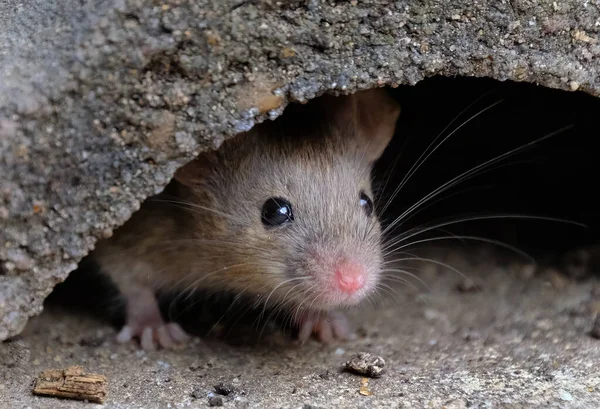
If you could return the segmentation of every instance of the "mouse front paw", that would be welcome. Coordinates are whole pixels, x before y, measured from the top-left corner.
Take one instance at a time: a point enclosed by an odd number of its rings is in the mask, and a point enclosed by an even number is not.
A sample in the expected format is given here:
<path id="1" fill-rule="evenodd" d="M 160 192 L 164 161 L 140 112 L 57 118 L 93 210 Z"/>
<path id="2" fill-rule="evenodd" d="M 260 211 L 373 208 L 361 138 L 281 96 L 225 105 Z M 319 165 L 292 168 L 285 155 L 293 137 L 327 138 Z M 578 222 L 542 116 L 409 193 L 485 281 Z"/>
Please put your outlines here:
<path id="1" fill-rule="evenodd" d="M 124 343 L 129 342 L 134 338 L 139 339 L 142 349 L 147 350 L 154 350 L 158 347 L 168 349 L 180 346 L 188 341 L 191 337 L 176 323 L 166 323 L 162 317 L 154 294 L 149 290 L 142 290 L 126 296 L 127 308 L 127 314 L 126 323 L 117 336 L 117 342 Z"/>
<path id="2" fill-rule="evenodd" d="M 356 338 L 345 315 L 340 312 L 334 311 L 326 312 L 310 311 L 304 313 L 299 320 L 299 326 L 298 339 L 303 343 L 307 341 L 314 334 L 319 341 L 325 344 L 329 344 L 336 340 L 343 341 L 351 340 Z"/>
<path id="3" fill-rule="evenodd" d="M 153 326 L 126 325 L 122 328 L 117 336 L 117 341 L 121 343 L 126 343 L 135 338 L 139 339 L 142 349 L 149 351 L 159 348 L 171 349 L 185 344 L 190 338 L 188 334 L 176 323 L 162 323 L 161 325 Z"/>

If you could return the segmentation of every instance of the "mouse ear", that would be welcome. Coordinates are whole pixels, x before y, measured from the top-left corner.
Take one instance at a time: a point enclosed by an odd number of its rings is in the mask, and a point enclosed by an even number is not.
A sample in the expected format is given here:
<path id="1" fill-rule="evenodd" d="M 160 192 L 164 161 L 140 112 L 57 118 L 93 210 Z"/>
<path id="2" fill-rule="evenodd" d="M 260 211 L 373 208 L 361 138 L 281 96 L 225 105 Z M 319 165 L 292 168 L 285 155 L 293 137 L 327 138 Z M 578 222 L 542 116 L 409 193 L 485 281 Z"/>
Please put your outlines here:
<path id="1" fill-rule="evenodd" d="M 353 137 L 359 150 L 365 151 L 365 157 L 369 162 L 373 162 L 379 158 L 394 135 L 397 120 L 401 110 L 400 105 L 391 97 L 385 88 L 375 88 L 357 92 L 353 94 L 336 97 L 332 95 L 326 94 L 318 98 L 312 106 L 311 116 L 316 122 L 335 123 L 335 127 L 340 130 L 342 138 Z"/>
<path id="2" fill-rule="evenodd" d="M 355 137 L 358 141 L 359 147 L 365 150 L 365 157 L 372 163 L 380 157 L 394 135 L 397 120 L 401 110 L 400 105 L 391 97 L 386 89 L 380 88 L 376 88 L 357 92 L 349 96 L 352 99 L 351 104 L 351 112 L 346 113 L 352 115 L 351 122 L 345 122 L 354 124 Z M 345 120 L 350 119 L 346 117 Z"/>
<path id="3" fill-rule="evenodd" d="M 207 153 L 203 153 L 177 170 L 173 178 L 183 185 L 190 187 L 200 184 L 208 174 L 210 169 L 210 162 L 207 156 Z"/>

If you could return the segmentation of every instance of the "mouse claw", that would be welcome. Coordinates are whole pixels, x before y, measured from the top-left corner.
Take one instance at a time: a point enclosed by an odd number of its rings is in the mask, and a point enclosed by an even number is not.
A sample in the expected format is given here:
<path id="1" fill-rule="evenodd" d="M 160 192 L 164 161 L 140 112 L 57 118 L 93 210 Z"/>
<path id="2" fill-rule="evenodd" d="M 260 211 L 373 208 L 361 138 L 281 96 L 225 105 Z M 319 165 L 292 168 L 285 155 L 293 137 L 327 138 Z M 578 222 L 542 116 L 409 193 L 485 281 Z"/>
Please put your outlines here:
<path id="1" fill-rule="evenodd" d="M 188 342 L 191 338 L 177 323 L 169 323 L 157 327 L 147 326 L 136 331 L 129 325 L 124 326 L 116 337 L 117 342 L 122 343 L 130 342 L 134 338 L 139 338 L 141 349 L 148 351 L 153 351 L 158 348 L 169 349 L 173 349 L 181 346 Z"/>
<path id="2" fill-rule="evenodd" d="M 166 326 L 162 326 L 155 329 L 156 340 L 158 345 L 159 345 L 163 348 L 168 349 L 172 348 L 174 344 L 174 340 L 172 339 L 170 334 Z"/>
<path id="3" fill-rule="evenodd" d="M 331 320 L 331 325 L 336 338 L 349 341 L 355 340 L 358 338 L 356 334 L 352 329 L 345 315 L 341 313 L 336 313 L 334 317 Z"/>
<path id="4" fill-rule="evenodd" d="M 330 344 L 334 339 L 334 332 L 331 323 L 325 320 L 320 320 L 317 324 L 315 332 L 320 342 L 326 344 Z"/>
<path id="5" fill-rule="evenodd" d="M 172 339 L 179 343 L 184 343 L 188 342 L 191 338 L 181 327 L 179 324 L 175 323 L 170 323 L 166 325 L 166 328 Z"/>
<path id="6" fill-rule="evenodd" d="M 147 327 L 143 329 L 140 339 L 140 344 L 142 348 L 143 349 L 147 351 L 153 351 L 157 348 L 154 342 L 153 330 L 151 327 Z"/>
<path id="7" fill-rule="evenodd" d="M 302 344 L 306 342 L 311 336 L 314 330 L 316 325 L 317 317 L 311 314 L 307 314 L 305 317 L 301 318 L 299 328 L 298 338 Z"/>
<path id="8" fill-rule="evenodd" d="M 321 343 L 330 344 L 336 340 L 347 341 L 356 339 L 356 335 L 351 330 L 346 316 L 340 312 L 334 311 L 332 312 L 308 312 L 300 318 L 298 337 L 301 343 L 304 343 L 314 334 Z"/>
<path id="9" fill-rule="evenodd" d="M 133 339 L 133 335 L 134 335 L 132 327 L 125 325 L 120 331 L 117 336 L 116 339 L 118 343 L 125 343 L 129 342 Z"/>

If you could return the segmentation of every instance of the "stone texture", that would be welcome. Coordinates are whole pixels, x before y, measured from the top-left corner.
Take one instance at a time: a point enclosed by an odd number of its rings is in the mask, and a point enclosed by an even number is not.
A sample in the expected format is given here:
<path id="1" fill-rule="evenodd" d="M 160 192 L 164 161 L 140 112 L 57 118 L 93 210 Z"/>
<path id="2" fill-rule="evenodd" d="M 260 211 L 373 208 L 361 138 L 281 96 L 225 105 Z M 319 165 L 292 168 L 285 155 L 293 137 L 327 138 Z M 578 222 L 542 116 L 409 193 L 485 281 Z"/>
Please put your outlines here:
<path id="1" fill-rule="evenodd" d="M 415 83 L 425 77 L 439 74 L 478 76 L 534 82 L 551 87 L 600 95 L 600 11 L 597 2 L 565 1 L 415 1 L 320 1 L 166 0 L 158 3 L 139 0 L 65 0 L 60 2 L 7 0 L 0 3 L 0 261 L 0 340 L 19 333 L 28 318 L 40 312 L 43 300 L 93 247 L 96 240 L 127 220 L 143 199 L 164 187 L 176 168 L 204 149 L 217 148 L 224 138 L 248 129 L 257 121 L 276 117 L 289 101 L 307 101 L 322 92 L 348 92 L 367 87 Z"/>
<path id="2" fill-rule="evenodd" d="M 132 344 L 115 343 L 115 330 L 81 314 L 66 314 L 49 308 L 28 327 L 19 340 L 0 344 L 0 408 L 79 409 L 98 408 L 119 409 L 208 408 L 209 398 L 218 394 L 214 386 L 223 383 L 231 385 L 232 392 L 221 396 L 225 408 L 270 408 L 293 409 L 324 408 L 462 409 L 598 409 L 600 400 L 599 340 L 587 335 L 594 322 L 595 298 L 600 286 L 598 277 L 579 282 L 572 280 L 566 288 L 557 289 L 550 285 L 551 276 L 538 275 L 526 279 L 521 276 L 522 260 L 518 258 L 508 260 L 493 251 L 486 252 L 486 263 L 482 264 L 471 249 L 453 253 L 435 252 L 425 254 L 449 263 L 482 285 L 481 292 L 463 293 L 454 289 L 463 280 L 456 272 L 430 264 L 429 273 L 420 275 L 429 288 L 413 280 L 415 287 L 390 283 L 395 297 L 387 297 L 379 304 L 351 311 L 351 322 L 361 329 L 357 340 L 325 346 L 311 340 L 303 345 L 291 343 L 288 339 L 266 331 L 257 342 L 241 342 L 224 332 L 221 338 L 196 339 L 181 350 L 142 353 Z M 109 386 L 108 397 L 103 407 L 87 403 L 32 396 L 31 383 L 44 369 L 65 367 L 82 364 L 86 371 L 106 375 Z M 362 350 L 385 359 L 385 374 L 372 380 L 343 370 L 345 362 Z M 414 263 L 423 273 L 429 269 Z"/>

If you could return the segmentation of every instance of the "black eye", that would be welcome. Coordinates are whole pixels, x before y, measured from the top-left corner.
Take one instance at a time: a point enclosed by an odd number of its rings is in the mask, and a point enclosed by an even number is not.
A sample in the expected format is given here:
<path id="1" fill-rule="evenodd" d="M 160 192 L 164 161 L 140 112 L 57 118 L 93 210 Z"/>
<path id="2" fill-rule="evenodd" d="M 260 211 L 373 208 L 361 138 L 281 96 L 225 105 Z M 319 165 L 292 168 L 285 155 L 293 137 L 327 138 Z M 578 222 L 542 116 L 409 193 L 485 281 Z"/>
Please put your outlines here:
<path id="1" fill-rule="evenodd" d="M 269 226 L 277 226 L 294 220 L 291 204 L 286 200 L 282 198 L 270 198 L 263 204 L 261 218 L 264 225 Z"/>
<path id="2" fill-rule="evenodd" d="M 362 191 L 360 193 L 360 204 L 361 206 L 364 210 L 367 216 L 371 216 L 373 212 L 373 204 L 371 199 Z"/>

